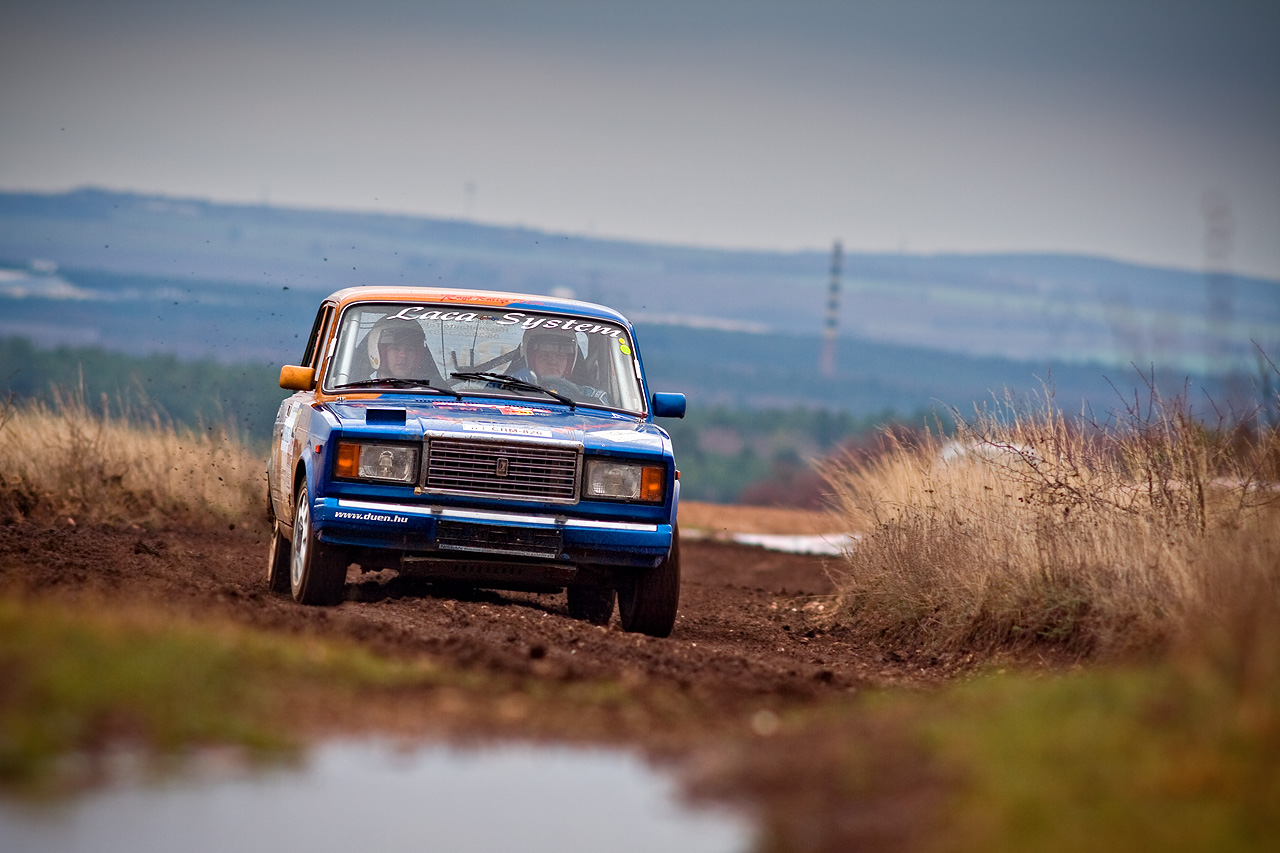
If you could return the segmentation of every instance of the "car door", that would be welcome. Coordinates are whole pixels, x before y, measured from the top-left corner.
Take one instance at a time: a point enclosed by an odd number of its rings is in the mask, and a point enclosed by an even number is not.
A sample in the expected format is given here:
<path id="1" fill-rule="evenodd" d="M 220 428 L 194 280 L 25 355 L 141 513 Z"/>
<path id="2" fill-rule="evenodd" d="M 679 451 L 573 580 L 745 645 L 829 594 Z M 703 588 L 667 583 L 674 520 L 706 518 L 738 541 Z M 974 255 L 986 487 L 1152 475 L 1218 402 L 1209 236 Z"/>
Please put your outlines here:
<path id="1" fill-rule="evenodd" d="M 274 426 L 269 469 L 270 497 L 274 516 L 289 523 L 293 514 L 293 475 L 300 450 L 306 443 L 305 433 L 309 420 L 305 416 L 314 401 L 315 393 L 312 389 L 296 392 L 282 402 L 279 408 Z M 335 305 L 326 303 L 319 309 L 300 365 L 315 369 L 317 379 L 325 354 L 324 350 L 335 312 Z"/>

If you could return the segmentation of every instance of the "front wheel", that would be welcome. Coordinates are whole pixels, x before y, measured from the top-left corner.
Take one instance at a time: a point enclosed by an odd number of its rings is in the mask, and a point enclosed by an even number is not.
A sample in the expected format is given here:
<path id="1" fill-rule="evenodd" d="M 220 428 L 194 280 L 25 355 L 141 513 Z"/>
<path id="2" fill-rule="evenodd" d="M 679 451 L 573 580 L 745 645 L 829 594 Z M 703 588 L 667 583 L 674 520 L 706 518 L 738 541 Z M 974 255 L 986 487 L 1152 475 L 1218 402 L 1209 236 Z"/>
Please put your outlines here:
<path id="1" fill-rule="evenodd" d="M 298 495 L 296 504 L 293 542 L 290 563 L 290 587 L 293 598 L 301 604 L 331 607 L 344 599 L 346 569 L 349 562 L 346 550 L 327 545 L 319 541 L 311 522 L 311 503 L 307 488 L 303 485 Z"/>
<path id="2" fill-rule="evenodd" d="M 272 520 L 272 533 L 269 546 L 267 565 L 267 581 L 269 589 L 273 592 L 284 594 L 290 592 L 290 573 L 291 549 L 289 540 L 282 534 L 279 522 Z"/>
<path id="3" fill-rule="evenodd" d="M 617 591 L 620 620 L 624 631 L 641 633 L 656 637 L 668 637 L 673 629 L 679 600 L 680 572 L 679 540 L 678 531 L 673 528 L 673 538 L 670 553 L 657 566 L 639 572 L 631 578 L 624 578 L 620 583 Z"/>

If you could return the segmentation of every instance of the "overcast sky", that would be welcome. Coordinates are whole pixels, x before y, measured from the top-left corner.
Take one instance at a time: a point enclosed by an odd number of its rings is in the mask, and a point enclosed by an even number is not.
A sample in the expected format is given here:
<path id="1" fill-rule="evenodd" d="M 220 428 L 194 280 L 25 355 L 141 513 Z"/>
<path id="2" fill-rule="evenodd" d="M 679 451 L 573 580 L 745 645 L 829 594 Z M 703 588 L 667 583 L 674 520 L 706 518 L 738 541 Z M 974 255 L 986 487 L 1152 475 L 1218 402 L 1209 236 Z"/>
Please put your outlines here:
<path id="1" fill-rule="evenodd" d="M 1195 270 L 1205 265 L 1203 196 L 1215 191 L 1230 204 L 1233 238 L 1227 264 L 1236 271 L 1280 279 L 1280 3 L 1185 0 L 936 0 L 813 2 L 528 2 L 144 0 L 0 0 L 0 190 L 63 190 L 85 186 L 278 205 L 413 213 L 606 237 L 732 248 L 825 248 L 837 237 L 851 250 L 1077 252 Z"/>

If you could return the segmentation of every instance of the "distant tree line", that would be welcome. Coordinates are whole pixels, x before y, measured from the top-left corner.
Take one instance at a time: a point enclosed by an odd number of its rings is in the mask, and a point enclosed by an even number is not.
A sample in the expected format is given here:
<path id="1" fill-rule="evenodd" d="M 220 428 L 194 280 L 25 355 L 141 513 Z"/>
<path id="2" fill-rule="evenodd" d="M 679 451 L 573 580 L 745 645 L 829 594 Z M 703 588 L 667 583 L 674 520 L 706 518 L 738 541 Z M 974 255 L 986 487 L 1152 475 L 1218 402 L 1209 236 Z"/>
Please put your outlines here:
<path id="1" fill-rule="evenodd" d="M 864 417 L 829 409 L 792 408 L 752 409 L 721 406 L 700 409 L 692 400 L 685 420 L 661 422 L 671 434 L 681 475 L 681 497 L 712 502 L 822 508 L 828 491 L 822 472 L 831 458 L 848 453 L 864 455 L 874 451 L 882 434 L 891 430 L 898 436 L 928 429 L 950 430 L 950 418 L 946 413 L 920 412 L 905 417 L 886 411 Z"/>
<path id="2" fill-rule="evenodd" d="M 287 393 L 279 388 L 277 365 L 224 364 L 211 359 L 188 361 L 169 355 L 134 356 L 97 348 L 73 347 L 42 349 L 22 338 L 0 338 L 0 398 L 53 402 L 59 394 L 81 393 L 91 406 L 106 405 L 115 414 L 146 422 L 157 418 L 194 429 L 228 429 L 265 453 L 278 405 Z M 925 413 L 898 419 L 889 411 L 863 417 L 832 409 L 705 407 L 692 397 L 686 419 L 660 422 L 672 435 L 681 472 L 683 498 L 726 503 L 744 502 L 796 506 L 820 506 L 826 488 L 813 463 L 841 449 L 867 443 L 885 424 L 897 422 L 925 425 Z"/>
<path id="3" fill-rule="evenodd" d="M 0 338 L 0 397 L 51 402 L 60 394 L 81 393 L 90 405 L 106 404 L 114 413 L 144 422 L 159 418 L 187 427 L 229 429 L 249 443 L 265 446 L 271 435 L 276 409 L 286 393 L 278 387 L 278 366 L 243 364 L 222 364 L 212 359 L 185 361 L 171 355 L 134 356 L 97 348 L 69 347 L 42 350 L 21 337 Z"/>

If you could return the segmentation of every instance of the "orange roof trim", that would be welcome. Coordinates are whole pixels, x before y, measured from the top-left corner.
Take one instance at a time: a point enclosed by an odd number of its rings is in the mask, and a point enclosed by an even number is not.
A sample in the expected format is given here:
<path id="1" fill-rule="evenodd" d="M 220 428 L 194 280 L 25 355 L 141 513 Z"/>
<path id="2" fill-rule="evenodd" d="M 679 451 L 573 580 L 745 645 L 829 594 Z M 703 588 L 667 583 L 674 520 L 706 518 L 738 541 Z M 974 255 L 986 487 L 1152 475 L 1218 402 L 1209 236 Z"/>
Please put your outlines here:
<path id="1" fill-rule="evenodd" d="M 456 290 L 410 287 L 363 286 L 348 288 L 334 293 L 331 297 L 342 303 L 374 299 L 399 299 L 446 304 L 467 304 L 500 307 L 527 300 L 527 296 L 512 293 L 468 290 Z"/>
<path id="2" fill-rule="evenodd" d="M 480 304 L 496 306 L 505 306 L 517 301 L 511 298 L 505 298 L 488 295 L 468 295 L 452 294 L 437 297 L 433 297 L 433 301 L 444 303 L 473 304 Z"/>

